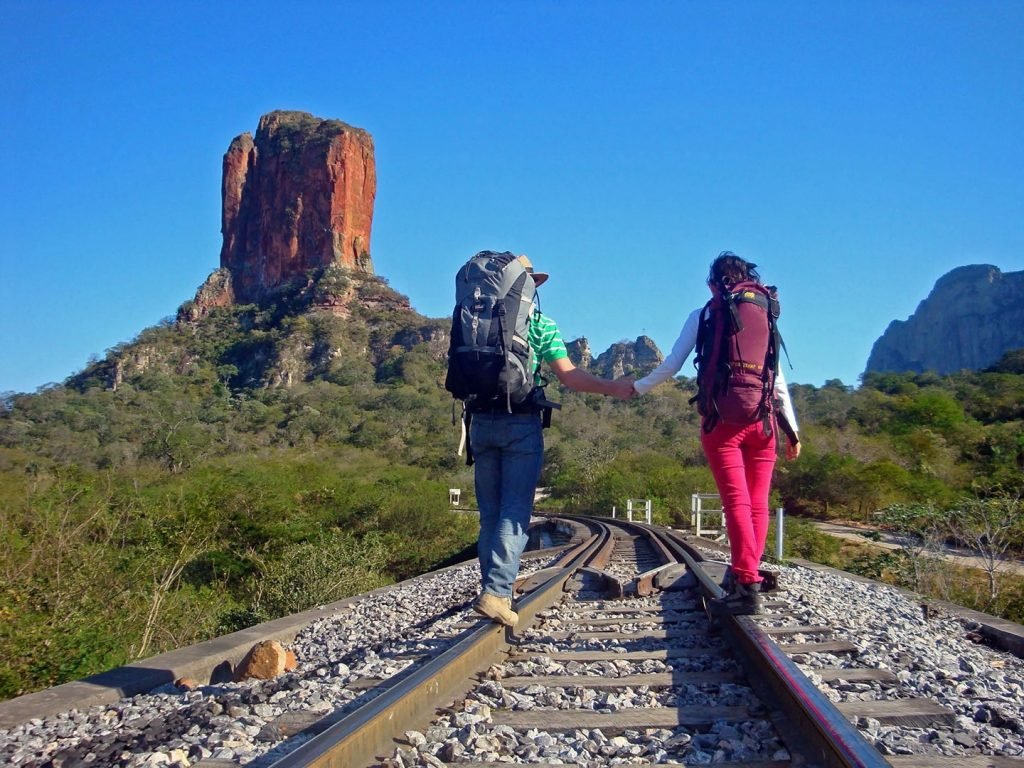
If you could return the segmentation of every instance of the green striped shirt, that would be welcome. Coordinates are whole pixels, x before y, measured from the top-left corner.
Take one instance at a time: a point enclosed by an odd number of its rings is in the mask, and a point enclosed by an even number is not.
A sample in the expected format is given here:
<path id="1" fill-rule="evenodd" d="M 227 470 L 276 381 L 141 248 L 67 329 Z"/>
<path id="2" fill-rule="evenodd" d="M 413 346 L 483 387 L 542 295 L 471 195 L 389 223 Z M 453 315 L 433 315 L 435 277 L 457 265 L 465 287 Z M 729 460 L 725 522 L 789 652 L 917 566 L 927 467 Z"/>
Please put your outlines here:
<path id="1" fill-rule="evenodd" d="M 540 364 L 542 361 L 550 363 L 556 360 L 568 357 L 568 353 L 557 324 L 550 318 L 544 315 L 538 310 L 533 313 L 529 329 L 529 342 L 535 354 L 538 363 L 535 375 L 539 375 Z"/>

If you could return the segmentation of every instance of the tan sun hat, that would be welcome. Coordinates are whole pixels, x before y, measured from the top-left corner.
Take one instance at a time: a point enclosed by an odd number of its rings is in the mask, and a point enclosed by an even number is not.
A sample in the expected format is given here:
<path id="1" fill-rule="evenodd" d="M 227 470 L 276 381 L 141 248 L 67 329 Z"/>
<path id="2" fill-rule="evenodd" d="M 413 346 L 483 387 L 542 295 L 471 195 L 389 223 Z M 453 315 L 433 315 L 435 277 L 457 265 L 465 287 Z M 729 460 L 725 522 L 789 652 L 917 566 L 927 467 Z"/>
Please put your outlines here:
<path id="1" fill-rule="evenodd" d="M 545 282 L 549 277 L 549 273 L 539 272 L 535 271 L 532 264 L 526 255 L 519 255 L 518 259 L 523 265 L 526 270 L 533 278 L 535 286 L 539 286 Z"/>

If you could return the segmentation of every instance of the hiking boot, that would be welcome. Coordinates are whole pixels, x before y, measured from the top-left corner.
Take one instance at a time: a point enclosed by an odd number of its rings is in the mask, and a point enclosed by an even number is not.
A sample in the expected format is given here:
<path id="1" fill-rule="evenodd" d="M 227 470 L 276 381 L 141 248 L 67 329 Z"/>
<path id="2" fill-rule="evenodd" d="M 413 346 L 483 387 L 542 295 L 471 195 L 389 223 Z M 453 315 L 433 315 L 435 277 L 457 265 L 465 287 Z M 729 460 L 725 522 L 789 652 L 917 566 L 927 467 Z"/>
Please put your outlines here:
<path id="1" fill-rule="evenodd" d="M 735 578 L 731 566 L 727 566 L 723 577 L 719 585 L 722 590 L 727 593 L 731 592 L 733 590 L 735 583 Z"/>
<path id="2" fill-rule="evenodd" d="M 760 585 L 760 592 L 763 593 L 771 592 L 780 590 L 778 575 L 778 573 L 773 571 L 761 570 L 759 572 L 762 578 Z"/>
<path id="3" fill-rule="evenodd" d="M 758 574 L 761 576 L 760 589 L 761 594 L 780 590 L 778 572 L 761 569 Z M 731 566 L 727 567 L 724 575 L 719 585 L 724 592 L 728 593 L 732 591 L 735 584 L 735 578 Z"/>
<path id="4" fill-rule="evenodd" d="M 511 597 L 500 597 L 484 591 L 473 605 L 473 609 L 478 613 L 491 619 L 495 622 L 510 627 L 514 627 L 518 620 L 518 614 L 511 609 Z"/>
<path id="5" fill-rule="evenodd" d="M 759 585 L 755 583 L 751 584 L 736 583 L 731 591 L 723 597 L 710 600 L 708 605 L 711 612 L 717 615 L 756 615 L 762 613 L 762 609 Z"/>

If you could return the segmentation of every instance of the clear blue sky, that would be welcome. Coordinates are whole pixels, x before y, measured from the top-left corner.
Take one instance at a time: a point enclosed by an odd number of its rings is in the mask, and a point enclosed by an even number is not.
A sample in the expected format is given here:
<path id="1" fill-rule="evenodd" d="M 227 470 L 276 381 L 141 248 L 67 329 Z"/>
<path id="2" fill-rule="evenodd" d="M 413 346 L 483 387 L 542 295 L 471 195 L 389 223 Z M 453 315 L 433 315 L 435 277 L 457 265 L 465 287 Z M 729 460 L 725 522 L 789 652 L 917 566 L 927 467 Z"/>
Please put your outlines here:
<path id="1" fill-rule="evenodd" d="M 942 274 L 959 265 L 989 262 L 1008 272 L 1024 269 L 1024 7 L 1019 0 L 804 2 L 388 2 L 69 2 L 6 0 L 0 6 L 0 260 L 0 391 L 30 391 L 80 370 L 89 359 L 173 313 L 219 264 L 221 159 L 231 139 L 272 109 L 299 109 L 366 128 L 375 138 L 379 189 L 371 247 L 377 271 L 427 316 L 449 315 L 454 271 L 471 253 L 484 248 L 524 252 L 552 275 L 541 304 L 570 337 L 586 335 L 598 353 L 613 342 L 647 333 L 667 352 L 688 312 L 706 299 L 703 275 L 716 252 L 728 248 L 760 264 L 765 280 L 780 286 L 792 381 L 819 385 L 833 377 L 854 385 L 875 340 L 892 320 L 908 317 Z"/>

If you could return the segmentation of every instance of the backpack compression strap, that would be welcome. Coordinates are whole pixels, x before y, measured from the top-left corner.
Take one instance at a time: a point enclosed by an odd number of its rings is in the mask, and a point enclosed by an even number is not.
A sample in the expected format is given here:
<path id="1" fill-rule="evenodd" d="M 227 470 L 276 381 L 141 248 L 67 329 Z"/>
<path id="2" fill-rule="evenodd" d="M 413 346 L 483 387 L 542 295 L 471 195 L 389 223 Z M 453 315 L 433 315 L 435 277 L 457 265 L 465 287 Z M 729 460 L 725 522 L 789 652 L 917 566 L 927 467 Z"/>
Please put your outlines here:
<path id="1" fill-rule="evenodd" d="M 765 297 L 770 335 L 762 377 L 763 385 L 763 398 L 761 407 L 764 412 L 763 421 L 764 435 L 770 435 L 772 431 L 772 400 L 774 396 L 775 385 L 778 375 L 780 358 L 779 354 L 780 348 L 785 351 L 788 359 L 788 354 L 776 321 L 780 314 L 780 306 L 773 287 L 769 286 L 769 294 Z M 780 425 L 792 443 L 796 441 L 796 435 L 784 414 L 778 413 L 775 422 Z"/>
<path id="2" fill-rule="evenodd" d="M 524 271 L 515 281 L 498 307 L 498 314 L 499 332 L 502 337 L 502 343 L 505 354 L 504 366 L 508 367 L 508 355 L 511 353 L 515 328 L 515 323 L 509 323 L 507 319 L 510 313 L 514 317 L 518 314 L 519 306 L 522 300 L 522 293 L 529 275 Z M 511 394 L 506 387 L 507 404 L 508 412 L 512 412 Z"/>

